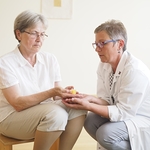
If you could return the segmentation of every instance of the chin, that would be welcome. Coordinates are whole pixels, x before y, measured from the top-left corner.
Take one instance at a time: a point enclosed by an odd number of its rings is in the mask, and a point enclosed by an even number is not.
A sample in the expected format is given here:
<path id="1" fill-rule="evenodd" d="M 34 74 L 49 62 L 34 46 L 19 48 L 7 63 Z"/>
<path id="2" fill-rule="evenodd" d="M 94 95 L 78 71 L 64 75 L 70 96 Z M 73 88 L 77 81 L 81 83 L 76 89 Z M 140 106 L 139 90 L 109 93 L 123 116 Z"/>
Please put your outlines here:
<path id="1" fill-rule="evenodd" d="M 101 59 L 101 62 L 105 63 L 109 63 L 106 61 Z"/>

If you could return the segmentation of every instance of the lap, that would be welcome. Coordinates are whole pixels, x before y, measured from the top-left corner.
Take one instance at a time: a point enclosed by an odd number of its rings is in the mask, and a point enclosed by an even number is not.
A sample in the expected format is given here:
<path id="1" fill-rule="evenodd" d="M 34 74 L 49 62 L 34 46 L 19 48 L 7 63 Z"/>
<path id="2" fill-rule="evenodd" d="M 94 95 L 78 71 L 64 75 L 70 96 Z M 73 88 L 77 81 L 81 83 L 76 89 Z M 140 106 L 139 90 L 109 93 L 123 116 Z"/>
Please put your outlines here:
<path id="1" fill-rule="evenodd" d="M 126 124 L 122 121 L 118 122 L 107 122 L 102 125 L 98 128 L 97 133 L 96 132 L 97 139 L 101 138 L 106 139 L 109 141 L 109 140 L 112 141 L 125 140 L 129 140 L 128 130 L 127 129 Z"/>
<path id="2" fill-rule="evenodd" d="M 89 113 L 85 121 L 85 128 L 90 135 L 101 145 L 107 149 L 118 150 L 122 150 L 131 149 L 130 145 L 129 134 L 128 135 L 128 130 L 124 121 L 115 122 L 111 122 L 110 120 L 100 116 L 94 113 Z"/>
<path id="3" fill-rule="evenodd" d="M 114 138 L 114 139 L 122 136 L 125 140 L 129 140 L 128 131 L 126 125 L 123 121 L 117 122 L 110 122 L 109 119 L 102 117 L 94 113 L 92 113 L 90 112 L 87 117 L 85 122 L 86 126 L 90 126 L 90 128 L 96 128 L 93 130 L 97 130 L 95 132 L 97 138 L 104 137 L 102 138 L 106 138 L 110 137 L 111 139 Z"/>
<path id="4" fill-rule="evenodd" d="M 72 119 L 79 116 L 86 113 L 84 111 L 70 110 L 61 104 L 61 102 L 51 102 L 49 103 L 43 103 L 32 107 L 22 111 L 18 112 L 14 112 L 10 115 L 3 121 L 0 124 L 0 132 L 5 135 L 8 136 L 20 139 L 29 139 L 34 138 L 34 137 L 36 130 L 45 131 L 50 132 L 48 131 L 52 131 L 65 130 L 65 129 L 68 119 Z"/>

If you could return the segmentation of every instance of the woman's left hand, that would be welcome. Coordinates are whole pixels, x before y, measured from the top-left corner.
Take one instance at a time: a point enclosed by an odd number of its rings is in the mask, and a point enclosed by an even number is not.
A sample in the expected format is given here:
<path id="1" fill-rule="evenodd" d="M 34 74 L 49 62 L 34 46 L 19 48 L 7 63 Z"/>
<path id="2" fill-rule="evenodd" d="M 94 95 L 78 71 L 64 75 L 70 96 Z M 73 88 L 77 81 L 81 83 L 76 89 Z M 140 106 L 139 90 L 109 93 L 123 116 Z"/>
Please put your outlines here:
<path id="1" fill-rule="evenodd" d="M 92 99 L 96 98 L 95 97 L 90 95 L 80 94 L 82 95 L 81 98 L 74 98 L 64 99 L 63 98 L 62 103 L 68 107 L 72 108 L 77 109 L 89 110 L 90 108 L 90 104 L 92 103 Z"/>

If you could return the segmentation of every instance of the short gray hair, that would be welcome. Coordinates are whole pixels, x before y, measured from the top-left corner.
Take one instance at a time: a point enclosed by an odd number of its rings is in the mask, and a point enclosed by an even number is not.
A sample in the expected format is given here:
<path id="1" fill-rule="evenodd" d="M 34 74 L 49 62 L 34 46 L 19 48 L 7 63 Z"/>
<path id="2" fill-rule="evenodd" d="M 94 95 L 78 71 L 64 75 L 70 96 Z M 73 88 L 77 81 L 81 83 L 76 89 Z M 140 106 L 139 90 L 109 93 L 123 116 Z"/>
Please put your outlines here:
<path id="1" fill-rule="evenodd" d="M 33 27 L 37 24 L 35 23 L 42 22 L 46 30 L 48 26 L 48 21 L 46 17 L 45 17 L 41 14 L 36 13 L 31 11 L 32 10 L 27 10 L 25 11 L 24 11 L 17 16 L 14 22 L 14 33 L 17 40 L 18 40 L 16 35 L 15 31 L 18 30 L 21 32 L 23 32 L 26 28 Z"/>
<path id="2" fill-rule="evenodd" d="M 127 34 L 126 29 L 123 23 L 117 20 L 112 20 L 114 19 L 110 20 L 109 20 L 103 23 L 97 27 L 94 31 L 95 34 L 101 31 L 106 31 L 106 32 L 109 36 L 110 38 L 114 40 L 121 39 L 124 41 L 124 45 L 123 50 L 124 51 L 126 50 L 127 42 Z"/>

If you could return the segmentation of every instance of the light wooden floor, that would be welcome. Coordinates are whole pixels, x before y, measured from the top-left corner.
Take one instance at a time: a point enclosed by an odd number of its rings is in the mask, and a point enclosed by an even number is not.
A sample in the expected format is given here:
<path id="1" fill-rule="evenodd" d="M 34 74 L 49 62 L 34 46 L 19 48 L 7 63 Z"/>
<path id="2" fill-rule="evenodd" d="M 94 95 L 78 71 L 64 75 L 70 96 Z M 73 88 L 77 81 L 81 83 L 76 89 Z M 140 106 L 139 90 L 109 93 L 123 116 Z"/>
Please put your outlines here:
<path id="1" fill-rule="evenodd" d="M 96 150 L 96 141 L 92 139 L 84 129 L 83 129 L 80 135 L 80 136 L 77 141 L 73 149 L 71 150 Z M 13 146 L 13 150 L 32 150 L 33 144 L 33 142 L 31 143 L 16 145 Z"/>

